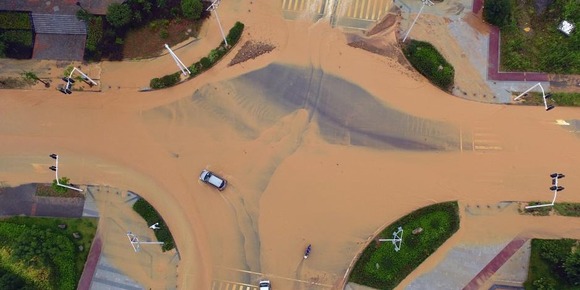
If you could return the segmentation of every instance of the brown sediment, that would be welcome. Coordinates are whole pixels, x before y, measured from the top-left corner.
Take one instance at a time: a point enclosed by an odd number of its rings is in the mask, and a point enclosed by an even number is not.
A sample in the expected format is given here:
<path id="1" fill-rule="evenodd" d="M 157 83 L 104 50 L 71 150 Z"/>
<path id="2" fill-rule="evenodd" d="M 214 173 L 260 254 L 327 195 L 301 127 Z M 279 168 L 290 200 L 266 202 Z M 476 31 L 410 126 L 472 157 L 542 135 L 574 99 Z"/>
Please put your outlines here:
<path id="1" fill-rule="evenodd" d="M 275 49 L 275 46 L 269 43 L 252 41 L 247 41 L 240 49 L 231 61 L 230 60 L 229 66 L 234 65 L 248 60 L 253 59 L 263 54 L 268 53 Z"/>

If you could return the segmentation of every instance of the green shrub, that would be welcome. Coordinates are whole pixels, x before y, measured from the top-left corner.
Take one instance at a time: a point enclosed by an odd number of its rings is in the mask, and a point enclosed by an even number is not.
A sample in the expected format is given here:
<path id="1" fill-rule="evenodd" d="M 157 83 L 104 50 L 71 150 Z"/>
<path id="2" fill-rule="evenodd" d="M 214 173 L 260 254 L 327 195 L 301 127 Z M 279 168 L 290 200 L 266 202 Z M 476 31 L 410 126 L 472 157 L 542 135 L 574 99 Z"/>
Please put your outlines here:
<path id="1" fill-rule="evenodd" d="M 433 83 L 444 90 L 449 90 L 454 81 L 454 69 L 437 50 L 434 46 L 429 43 L 415 40 L 411 40 L 409 44 L 404 47 L 404 51 L 405 55 L 414 67 L 423 75 Z"/>
<path id="2" fill-rule="evenodd" d="M 192 77 L 196 75 L 200 72 L 200 66 L 199 62 L 197 62 L 195 63 L 189 67 L 188 68 L 190 71 L 190 77 Z"/>
<path id="3" fill-rule="evenodd" d="M 500 27 L 504 27 L 511 23 L 511 15 L 513 8 L 512 0 L 485 0 L 484 4 L 483 13 L 484 20 L 493 25 Z"/>
<path id="4" fill-rule="evenodd" d="M 395 251 L 392 243 L 372 243 L 367 246 L 356 262 L 349 276 L 349 281 L 359 284 L 379 289 L 393 289 L 408 275 L 459 229 L 459 215 L 457 202 L 446 202 L 425 207 L 417 210 L 401 218 L 390 225 L 380 233 L 379 237 L 392 238 L 392 234 L 400 225 L 403 229 L 403 241 L 400 251 Z M 420 227 L 424 230 L 419 234 L 413 236 L 412 231 Z"/>
<path id="5" fill-rule="evenodd" d="M 87 24 L 88 27 L 86 49 L 92 52 L 96 52 L 100 44 L 103 37 L 103 25 L 101 17 L 90 17 Z"/>
<path id="6" fill-rule="evenodd" d="M 200 18 L 203 10 L 203 5 L 200 0 L 181 0 L 181 5 L 183 16 L 190 19 L 196 20 Z"/>
<path id="7" fill-rule="evenodd" d="M 152 205 L 148 203 L 145 199 L 141 198 L 137 200 L 133 206 L 133 209 L 146 221 L 148 225 L 158 223 L 160 228 L 154 231 L 156 236 L 157 240 L 165 243 L 161 246 L 163 251 L 167 251 L 175 248 L 175 244 L 172 236 L 170 231 L 168 227 L 160 216 L 158 212 L 154 209 Z"/>
<path id="8" fill-rule="evenodd" d="M 24 12 L 0 12 L 0 29 L 19 29 L 28 30 L 32 29 L 30 18 L 28 13 Z"/>
<path id="9" fill-rule="evenodd" d="M 244 24 L 240 22 L 236 22 L 235 24 L 230 30 L 226 38 L 227 41 L 230 46 L 234 46 L 239 40 L 240 39 L 244 29 Z M 220 46 L 224 46 L 224 42 L 223 41 Z"/>
<path id="10" fill-rule="evenodd" d="M 204 70 L 210 68 L 213 64 L 209 58 L 208 57 L 204 57 L 200 59 L 200 62 L 201 66 Z"/>
<path id="11" fill-rule="evenodd" d="M 180 81 L 180 77 L 181 71 L 176 73 L 164 76 L 160 78 L 155 78 L 150 81 L 150 87 L 154 89 L 158 89 L 165 88 L 173 86 L 179 82 Z"/>
<path id="12" fill-rule="evenodd" d="M 26 46 L 32 47 L 33 43 L 33 35 L 32 31 L 26 30 L 7 30 L 2 33 L 4 42 L 9 43 L 16 44 L 20 44 Z"/>
<path id="13" fill-rule="evenodd" d="M 107 11 L 106 18 L 109 23 L 116 28 L 120 28 L 125 26 L 131 23 L 132 17 L 132 11 L 128 5 L 116 3 L 113 3 L 108 6 Z"/>

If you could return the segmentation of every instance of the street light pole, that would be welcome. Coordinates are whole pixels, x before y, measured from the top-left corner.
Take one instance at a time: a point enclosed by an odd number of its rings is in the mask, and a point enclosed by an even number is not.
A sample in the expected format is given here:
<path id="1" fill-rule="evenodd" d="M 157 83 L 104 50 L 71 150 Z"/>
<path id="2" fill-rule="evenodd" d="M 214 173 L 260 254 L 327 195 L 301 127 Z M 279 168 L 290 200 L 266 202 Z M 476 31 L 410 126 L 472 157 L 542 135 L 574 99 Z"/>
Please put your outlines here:
<path id="1" fill-rule="evenodd" d="M 210 6 L 208 7 L 206 11 L 212 11 L 215 13 L 219 28 L 224 41 L 226 47 L 230 46 L 229 45 L 227 41 L 222 27 L 220 22 L 218 13 L 217 12 L 217 8 L 220 3 L 221 0 L 214 0 Z"/>
<path id="2" fill-rule="evenodd" d="M 422 4 L 423 3 L 420 9 L 411 26 L 407 32 L 403 39 L 403 42 L 405 42 L 412 29 L 426 4 L 427 5 L 431 6 L 435 4 L 429 0 L 422 0 Z"/>
<path id="3" fill-rule="evenodd" d="M 165 243 L 163 242 L 154 242 L 144 241 L 140 241 L 138 237 L 130 231 L 128 233 L 127 231 L 127 236 L 135 252 L 139 252 L 141 247 L 140 248 L 141 244 L 155 244 L 162 245 Z"/>
<path id="4" fill-rule="evenodd" d="M 554 206 L 558 191 L 560 191 L 564 189 L 564 187 L 560 186 L 558 186 L 558 180 L 565 177 L 565 175 L 561 173 L 553 173 L 549 176 L 552 178 L 552 186 L 549 188 L 554 191 L 554 196 L 552 202 L 548 204 L 535 205 L 531 206 L 526 206 L 525 209 L 539 208 L 540 207 Z"/>
<path id="5" fill-rule="evenodd" d="M 55 159 L 55 166 L 51 166 L 48 168 L 54 171 L 55 171 L 56 184 L 59 186 L 70 189 L 75 190 L 81 192 L 84 190 L 77 188 L 63 184 L 60 183 L 58 175 L 58 155 L 53 153 L 53 154 L 48 155 L 52 158 Z"/>
<path id="6" fill-rule="evenodd" d="M 392 242 L 395 248 L 396 253 L 397 252 L 400 250 L 403 239 L 403 229 L 400 225 L 395 233 L 394 231 L 393 234 L 393 238 L 391 239 L 380 239 L 377 241 L 382 242 L 388 241 Z"/>
<path id="7" fill-rule="evenodd" d="M 546 96 L 544 89 L 541 84 L 542 83 L 538 83 L 536 84 L 525 91 L 515 98 L 514 97 L 514 101 L 515 101 L 522 97 L 528 95 L 526 94 L 535 88 L 535 87 L 539 86 L 542 92 L 543 100 L 545 106 L 545 110 L 548 111 L 554 108 L 554 105 L 548 105 L 547 103 L 547 99 L 551 97 L 551 94 L 547 94 Z"/>
<path id="8" fill-rule="evenodd" d="M 180 70 L 182 71 L 183 75 L 188 76 L 186 75 L 191 74 L 190 70 L 189 70 L 171 49 L 167 44 L 165 44 L 165 48 L 168 50 L 170 55 L 172 56 Z"/>

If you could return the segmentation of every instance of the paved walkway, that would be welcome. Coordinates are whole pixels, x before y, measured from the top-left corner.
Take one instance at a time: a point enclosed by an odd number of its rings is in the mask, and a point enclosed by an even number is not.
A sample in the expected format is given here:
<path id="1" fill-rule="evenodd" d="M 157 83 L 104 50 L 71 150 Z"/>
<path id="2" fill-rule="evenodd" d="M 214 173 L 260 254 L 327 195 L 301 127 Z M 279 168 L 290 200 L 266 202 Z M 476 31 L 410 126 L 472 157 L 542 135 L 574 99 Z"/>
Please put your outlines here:
<path id="1" fill-rule="evenodd" d="M 490 277 L 494 275 L 496 271 L 508 261 L 523 245 L 527 242 L 528 238 L 517 237 L 510 242 L 477 274 L 462 290 L 476 290 L 480 288 Z"/>
<path id="2" fill-rule="evenodd" d="M 98 231 L 94 239 L 84 267 L 82 275 L 77 288 L 79 290 L 86 290 L 90 289 L 91 283 L 95 273 L 97 265 L 98 264 L 102 248 L 102 241 L 100 237 Z"/>
<path id="3" fill-rule="evenodd" d="M 83 209 L 84 201 L 83 197 L 71 198 L 64 198 L 37 196 L 35 195 L 37 184 L 26 184 L 15 187 L 0 188 L 0 216 L 15 216 L 19 215 L 34 216 L 67 217 L 75 218 L 76 217 L 81 217 Z"/>

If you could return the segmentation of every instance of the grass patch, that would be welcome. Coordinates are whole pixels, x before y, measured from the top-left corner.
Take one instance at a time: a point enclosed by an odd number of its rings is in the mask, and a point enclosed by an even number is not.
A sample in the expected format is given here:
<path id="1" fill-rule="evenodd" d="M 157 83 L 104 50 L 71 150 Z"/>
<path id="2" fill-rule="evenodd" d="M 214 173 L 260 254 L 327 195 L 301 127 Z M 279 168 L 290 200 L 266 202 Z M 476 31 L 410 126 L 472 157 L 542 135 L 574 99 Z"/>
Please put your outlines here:
<path id="1" fill-rule="evenodd" d="M 538 216 L 547 216 L 553 214 L 555 214 L 563 216 L 580 217 L 580 203 L 556 203 L 552 206 L 541 207 L 529 209 L 525 209 L 524 205 L 525 206 L 529 205 L 530 206 L 544 204 L 548 204 L 551 202 L 545 201 L 535 201 L 528 204 L 522 204 L 519 210 L 520 214 L 524 214 Z"/>
<path id="2" fill-rule="evenodd" d="M 49 218 L 27 217 L 13 217 L 0 220 L 0 272 L 4 272 L 16 279 L 17 285 L 24 284 L 33 288 L 17 287 L 17 289 L 75 289 L 81 276 L 91 243 L 95 235 L 98 220 L 94 218 Z M 67 224 L 66 230 L 59 228 L 59 224 Z M 73 238 L 73 232 L 80 235 L 79 239 Z M 1 289 L 11 289 L 4 286 L 0 280 Z M 82 252 L 78 246 L 83 246 Z"/>
<path id="3" fill-rule="evenodd" d="M 81 193 L 71 189 L 64 188 L 62 188 L 66 190 L 56 190 L 52 185 L 42 184 L 38 184 L 36 188 L 36 195 L 38 196 L 57 197 L 72 198 L 76 198 L 80 197 L 84 198 L 84 195 Z"/>
<path id="4" fill-rule="evenodd" d="M 151 21 L 148 25 L 132 29 L 128 31 L 124 40 L 123 51 L 124 58 L 134 59 L 139 58 L 147 58 L 159 56 L 164 50 L 164 44 L 171 46 L 184 41 L 191 37 L 197 37 L 202 24 L 202 22 L 198 20 L 178 19 L 169 21 L 165 19 Z"/>
<path id="5" fill-rule="evenodd" d="M 531 244 L 531 254 L 528 275 L 528 279 L 524 282 L 525 289 L 556 289 L 560 290 L 577 289 L 580 284 L 579 276 L 570 276 L 566 270 L 567 267 L 576 268 L 580 267 L 580 261 L 576 260 L 576 263 L 570 263 L 571 261 L 565 262 L 569 259 L 573 259 L 573 256 L 580 254 L 578 249 L 575 250 L 577 254 L 573 254 L 574 248 L 578 247 L 579 243 L 577 240 L 568 239 L 552 240 L 532 239 Z"/>
<path id="6" fill-rule="evenodd" d="M 434 46 L 426 42 L 411 40 L 409 44 L 405 45 L 403 49 L 405 55 L 414 68 L 434 84 L 444 90 L 449 91 L 454 81 L 454 69 L 437 50 Z"/>
<path id="7" fill-rule="evenodd" d="M 157 240 L 165 243 L 161 246 L 163 251 L 168 251 L 175 248 L 175 244 L 169 228 L 159 214 L 152 205 L 148 203 L 145 199 L 141 198 L 137 200 L 133 206 L 133 209 L 146 220 L 147 224 L 150 225 L 157 223 L 160 228 L 154 231 Z"/>
<path id="8" fill-rule="evenodd" d="M 514 7 L 511 24 L 502 28 L 501 35 L 501 61 L 500 66 L 502 71 L 529 71 L 566 74 L 580 74 L 580 33 L 578 33 L 578 25 L 580 25 L 580 6 L 576 0 L 555 0 L 540 14 L 534 7 L 535 0 L 525 0 L 517 1 L 513 0 Z M 557 29 L 562 20 L 567 20 L 577 25 L 571 36 L 567 36 Z M 528 33 L 524 29 L 529 29 Z"/>
<path id="9" fill-rule="evenodd" d="M 403 241 L 400 251 L 396 252 L 391 242 L 372 243 L 367 246 L 352 269 L 348 281 L 379 289 L 393 289 L 408 275 L 459 229 L 458 202 L 447 202 L 433 205 L 419 209 L 399 219 L 387 227 L 379 234 L 379 238 L 392 238 L 392 234 L 399 226 L 403 226 Z M 416 236 L 411 232 L 419 227 L 424 230 Z"/>
<path id="10" fill-rule="evenodd" d="M 554 206 L 554 210 L 560 215 L 565 216 L 580 217 L 580 203 L 555 203 Z"/>
<path id="11" fill-rule="evenodd" d="M 558 106 L 569 106 L 576 107 L 580 106 L 580 93 L 569 93 L 560 92 L 556 93 L 551 93 L 551 97 L 547 101 L 548 105 L 552 104 Z M 526 97 L 522 97 L 523 101 L 522 104 L 527 105 L 539 105 L 543 106 L 544 105 L 543 101 L 543 97 L 541 93 L 534 92 L 530 92 Z"/>

